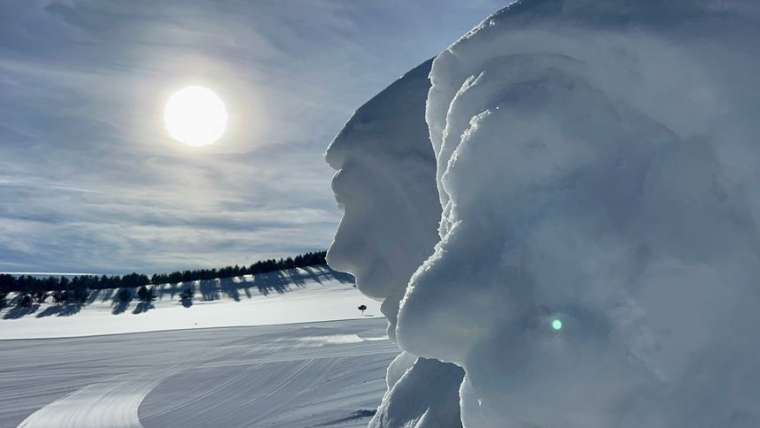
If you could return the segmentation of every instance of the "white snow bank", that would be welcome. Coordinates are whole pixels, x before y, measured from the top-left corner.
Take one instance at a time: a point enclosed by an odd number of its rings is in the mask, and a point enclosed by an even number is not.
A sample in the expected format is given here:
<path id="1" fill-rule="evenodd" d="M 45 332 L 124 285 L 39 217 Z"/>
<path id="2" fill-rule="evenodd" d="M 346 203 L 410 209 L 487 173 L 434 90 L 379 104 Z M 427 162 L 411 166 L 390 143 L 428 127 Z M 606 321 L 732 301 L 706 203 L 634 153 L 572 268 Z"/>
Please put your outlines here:
<path id="1" fill-rule="evenodd" d="M 434 60 L 426 115 L 438 163 L 437 178 L 443 210 L 440 244 L 413 277 L 398 316 L 397 337 L 401 347 L 413 354 L 455 362 L 467 370 L 461 400 L 463 423 L 469 427 L 760 427 L 760 337 L 754 329 L 760 322 L 759 262 L 760 180 L 760 78 L 760 7 L 755 1 L 539 0 L 518 2 L 489 18 Z"/>
<path id="2" fill-rule="evenodd" d="M 461 427 L 459 400 L 459 390 L 463 374 L 461 368 L 453 364 L 442 363 L 436 359 L 415 358 L 408 367 L 410 354 L 403 352 L 389 366 L 387 378 L 388 390 L 375 416 L 370 423 L 369 428 L 387 428 L 398 427 L 421 428 L 454 428 Z M 398 370 L 402 367 L 406 370 Z"/>
<path id="3" fill-rule="evenodd" d="M 127 304 L 119 304 L 116 298 L 117 290 L 108 289 L 93 293 L 88 303 L 80 307 L 45 303 L 29 310 L 10 307 L 0 310 L 0 339 L 18 339 L 68 337 L 216 327 L 267 325 L 327 321 L 381 316 L 378 303 L 361 295 L 354 286 L 349 276 L 322 268 L 307 268 L 231 279 L 196 282 L 189 284 L 164 284 L 153 290 L 157 298 L 149 308 L 135 299 Z M 182 301 L 180 294 L 191 285 L 194 293 L 191 305 Z M 363 304 L 369 308 L 363 314 L 356 308 Z"/>
<path id="4" fill-rule="evenodd" d="M 428 78 L 431 61 L 426 61 L 395 82 L 360 108 L 356 112 L 329 147 L 326 156 L 328 163 L 338 171 L 332 183 L 337 200 L 344 209 L 344 215 L 327 257 L 331 267 L 353 273 L 357 279 L 357 286 L 364 294 L 383 301 L 382 311 L 389 321 L 389 337 L 394 338 L 398 307 L 412 273 L 431 254 L 438 239 L 437 228 L 441 213 L 435 181 L 435 158 L 429 139 L 425 116 L 426 99 L 430 84 Z M 377 414 L 369 425 L 373 427 L 460 427 L 458 390 L 463 374 L 459 367 L 432 360 L 417 361 L 417 357 L 403 352 L 389 367 L 387 377 L 388 390 Z M 421 401 L 409 400 L 429 390 L 432 384 L 437 386 L 437 392 Z"/>

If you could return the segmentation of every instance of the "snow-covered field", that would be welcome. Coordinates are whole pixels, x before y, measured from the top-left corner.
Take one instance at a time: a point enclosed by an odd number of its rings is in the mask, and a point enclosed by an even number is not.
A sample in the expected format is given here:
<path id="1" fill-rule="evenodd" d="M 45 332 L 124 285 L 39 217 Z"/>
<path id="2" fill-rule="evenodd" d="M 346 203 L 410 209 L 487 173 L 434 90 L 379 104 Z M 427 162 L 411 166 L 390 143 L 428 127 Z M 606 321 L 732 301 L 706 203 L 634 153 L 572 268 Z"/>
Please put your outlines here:
<path id="1" fill-rule="evenodd" d="M 359 294 L 349 276 L 318 267 L 226 280 L 195 283 L 192 305 L 179 297 L 186 284 L 157 286 L 155 302 L 147 308 L 136 300 L 121 305 L 115 297 L 117 290 L 104 290 L 91 295 L 89 303 L 77 307 L 43 304 L 29 309 L 7 308 L 0 312 L 0 418 L 0 427 L 166 427 L 251 426 L 262 427 L 365 426 L 385 392 L 385 368 L 398 350 L 386 337 L 386 321 L 379 317 L 379 304 Z M 356 307 L 363 304 L 369 307 L 363 315 Z"/>
<path id="2" fill-rule="evenodd" d="M 380 318 L 271 326 L 219 328 L 70 338 L 0 341 L 0 427 L 203 427 L 336 427 L 365 426 L 385 391 L 384 370 L 398 350 L 385 336 L 385 321 Z"/>
<path id="3" fill-rule="evenodd" d="M 0 311 L 0 339 L 19 339 L 67 337 L 215 327 L 269 325 L 350 319 L 381 316 L 378 303 L 364 296 L 356 290 L 350 277 L 324 268 L 306 268 L 231 279 L 197 282 L 193 284 L 194 296 L 190 305 L 184 304 L 179 294 L 190 284 L 166 284 L 155 288 L 156 299 L 150 307 L 140 303 L 136 298 L 127 304 L 120 303 L 116 298 L 117 290 L 102 290 L 91 294 L 88 302 L 83 305 L 59 305 L 49 302 L 27 309 L 10 306 Z M 363 303 L 368 308 L 362 315 L 356 308 Z"/>

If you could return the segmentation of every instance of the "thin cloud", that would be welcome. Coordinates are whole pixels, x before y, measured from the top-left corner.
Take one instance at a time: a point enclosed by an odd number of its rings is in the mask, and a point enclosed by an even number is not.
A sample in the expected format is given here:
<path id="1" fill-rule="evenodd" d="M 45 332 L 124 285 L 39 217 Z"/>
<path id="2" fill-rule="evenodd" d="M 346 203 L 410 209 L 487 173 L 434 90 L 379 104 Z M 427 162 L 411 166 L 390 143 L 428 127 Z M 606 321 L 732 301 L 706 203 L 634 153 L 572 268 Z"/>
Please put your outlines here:
<path id="1" fill-rule="evenodd" d="M 332 172 L 322 161 L 322 151 L 357 106 L 414 65 L 444 48 L 448 43 L 505 2 L 499 1 L 444 5 L 437 1 L 408 2 L 399 0 L 375 3 L 331 0 L 297 2 L 135 1 L 131 2 L 75 1 L 34 1 L 0 5 L 0 152 L 0 269 L 18 271 L 149 272 L 239 263 L 327 247 L 340 216 L 329 187 Z M 189 82 L 201 82 L 214 88 L 229 106 L 231 127 L 221 143 L 198 152 L 168 141 L 161 122 L 161 107 L 171 91 Z"/>

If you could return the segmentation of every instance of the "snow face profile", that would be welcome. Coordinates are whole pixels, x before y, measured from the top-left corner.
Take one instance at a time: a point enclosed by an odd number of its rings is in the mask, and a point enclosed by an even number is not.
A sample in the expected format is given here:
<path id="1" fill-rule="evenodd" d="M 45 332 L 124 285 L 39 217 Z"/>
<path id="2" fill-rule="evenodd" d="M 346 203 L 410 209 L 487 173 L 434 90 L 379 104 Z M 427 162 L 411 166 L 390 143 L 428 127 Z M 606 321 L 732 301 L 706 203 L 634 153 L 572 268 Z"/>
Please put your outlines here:
<path id="1" fill-rule="evenodd" d="M 467 371 L 461 390 L 462 421 L 466 427 L 760 427 L 760 337 L 754 327 L 760 324 L 760 242 L 757 225 L 760 221 L 760 127 L 756 118 L 760 107 L 760 19 L 759 6 L 753 1 L 538 0 L 518 2 L 483 22 L 434 60 L 426 114 L 437 163 L 437 182 L 442 204 L 441 237 L 433 255 L 415 272 L 400 308 L 396 334 L 400 346 L 413 354 L 457 363 Z"/>
<path id="2" fill-rule="evenodd" d="M 344 215 L 326 259 L 333 268 L 354 273 L 359 290 L 369 296 L 383 301 L 381 309 L 389 322 L 389 336 L 394 338 L 399 302 L 415 269 L 431 254 L 438 239 L 437 227 L 441 216 L 435 177 L 435 159 L 425 120 L 426 101 L 430 85 L 428 77 L 432 61 L 426 61 L 387 88 L 359 109 L 329 147 L 326 156 L 328 163 L 338 171 L 332 183 L 337 200 L 344 210 Z M 383 428 L 404 426 L 419 428 L 455 428 L 461 426 L 458 391 L 463 375 L 462 368 L 434 360 L 420 359 L 410 353 L 401 353 L 388 368 L 387 377 L 388 392 L 369 426 Z"/>
<path id="3" fill-rule="evenodd" d="M 437 228 L 441 213 L 435 185 L 435 160 L 425 121 L 425 102 L 430 84 L 427 78 L 432 61 L 427 61 L 390 86 L 360 108 L 349 121 L 327 150 L 326 161 L 338 172 L 331 183 L 337 200 L 345 211 L 327 256 L 329 264 L 336 269 L 354 273 L 359 290 L 369 296 L 384 301 L 382 310 L 390 323 L 389 333 L 393 336 L 398 306 L 412 273 L 431 254 L 438 239 Z"/>

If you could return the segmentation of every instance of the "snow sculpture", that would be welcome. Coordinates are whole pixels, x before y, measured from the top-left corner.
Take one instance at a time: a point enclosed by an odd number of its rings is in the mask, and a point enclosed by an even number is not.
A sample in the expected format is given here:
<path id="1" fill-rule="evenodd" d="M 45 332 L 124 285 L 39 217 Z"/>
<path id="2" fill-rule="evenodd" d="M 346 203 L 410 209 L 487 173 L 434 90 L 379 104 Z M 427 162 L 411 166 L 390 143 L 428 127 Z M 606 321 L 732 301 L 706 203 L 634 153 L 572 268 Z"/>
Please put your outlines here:
<path id="1" fill-rule="evenodd" d="M 394 83 L 357 110 L 329 147 L 326 154 L 327 163 L 338 171 L 333 180 L 332 186 L 337 200 L 345 212 L 328 253 L 328 262 L 334 268 L 353 273 L 357 278 L 357 285 L 361 292 L 371 297 L 383 300 L 382 311 L 390 323 L 389 333 L 393 338 L 398 306 L 411 274 L 431 254 L 438 237 L 436 230 L 441 211 L 435 185 L 435 161 L 425 122 L 425 102 L 430 84 L 428 78 L 431 61 L 427 61 Z"/>
<path id="2" fill-rule="evenodd" d="M 760 220 L 760 77 L 760 4 L 747 0 L 528 0 L 517 2 L 489 18 L 434 60 L 426 116 L 437 161 L 437 180 L 443 211 L 436 251 L 414 274 L 400 308 L 396 336 L 401 347 L 414 354 L 456 363 L 467 371 L 461 391 L 462 420 L 466 427 L 760 427 L 760 334 L 760 242 L 757 225 Z"/>
<path id="3" fill-rule="evenodd" d="M 431 61 L 426 61 L 383 91 L 358 110 L 328 148 L 326 160 L 338 172 L 333 181 L 333 190 L 345 213 L 327 257 L 331 267 L 353 273 L 357 279 L 357 286 L 364 294 L 383 301 L 381 309 L 389 322 L 389 336 L 394 339 L 398 306 L 412 273 L 431 254 L 438 239 L 437 228 L 441 213 L 435 178 L 435 160 L 425 121 L 425 104 L 430 85 L 428 78 Z M 389 367 L 387 377 L 388 390 L 382 404 L 370 426 L 389 428 L 398 427 L 443 428 L 460 426 L 458 389 L 463 375 L 462 368 L 402 352 Z"/>

